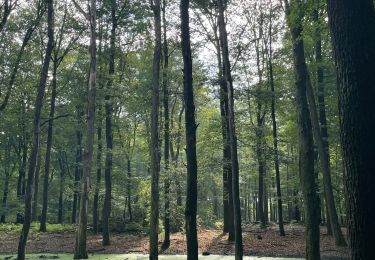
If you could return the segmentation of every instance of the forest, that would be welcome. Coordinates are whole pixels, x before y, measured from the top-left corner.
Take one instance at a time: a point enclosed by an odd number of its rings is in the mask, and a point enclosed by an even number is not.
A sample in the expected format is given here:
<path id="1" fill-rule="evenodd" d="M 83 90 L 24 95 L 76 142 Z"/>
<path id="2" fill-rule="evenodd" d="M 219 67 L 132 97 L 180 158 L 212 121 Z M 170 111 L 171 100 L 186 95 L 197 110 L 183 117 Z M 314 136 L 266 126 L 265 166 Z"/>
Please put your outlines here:
<path id="1" fill-rule="evenodd" d="M 374 260 L 375 208 L 375 163 L 375 9 L 373 0 L 87 0 L 0 0 L 0 259 L 189 259 L 262 259 L 337 259 Z"/>

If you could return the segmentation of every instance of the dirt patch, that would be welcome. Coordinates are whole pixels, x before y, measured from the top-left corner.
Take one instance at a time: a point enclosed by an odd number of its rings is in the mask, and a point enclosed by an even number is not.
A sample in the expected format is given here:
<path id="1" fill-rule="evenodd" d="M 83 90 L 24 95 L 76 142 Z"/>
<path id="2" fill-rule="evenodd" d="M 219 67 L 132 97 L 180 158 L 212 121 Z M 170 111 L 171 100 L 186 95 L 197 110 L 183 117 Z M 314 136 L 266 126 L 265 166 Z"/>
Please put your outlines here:
<path id="1" fill-rule="evenodd" d="M 303 257 L 305 250 L 304 228 L 301 226 L 288 226 L 286 229 L 286 237 L 279 237 L 277 227 L 270 227 L 263 230 L 256 227 L 245 227 L 243 230 L 243 237 L 244 255 L 286 257 Z M 148 236 L 143 234 L 111 234 L 111 245 L 103 247 L 101 243 L 101 235 L 96 235 L 88 233 L 88 251 L 94 253 L 138 253 L 142 254 L 148 252 Z M 37 233 L 30 236 L 27 246 L 27 253 L 56 253 L 73 252 L 74 247 L 75 235 L 73 232 L 50 232 L 43 234 Z M 227 241 L 227 234 L 223 234 L 221 230 L 211 229 L 201 229 L 198 234 L 200 253 L 207 252 L 211 254 L 224 255 L 230 255 L 234 253 L 234 243 Z M 336 247 L 333 238 L 326 235 L 326 231 L 324 227 L 321 230 L 321 254 L 323 259 L 348 259 L 348 248 Z M 171 242 L 170 247 L 166 250 L 160 252 L 164 254 L 186 254 L 186 241 L 185 234 L 181 233 L 171 234 Z M 0 244 L 0 253 L 12 253 L 16 252 L 18 243 L 18 234 L 4 233 L 0 233 L 0 237 L 2 241 Z M 159 241 L 161 247 L 162 236 Z"/>

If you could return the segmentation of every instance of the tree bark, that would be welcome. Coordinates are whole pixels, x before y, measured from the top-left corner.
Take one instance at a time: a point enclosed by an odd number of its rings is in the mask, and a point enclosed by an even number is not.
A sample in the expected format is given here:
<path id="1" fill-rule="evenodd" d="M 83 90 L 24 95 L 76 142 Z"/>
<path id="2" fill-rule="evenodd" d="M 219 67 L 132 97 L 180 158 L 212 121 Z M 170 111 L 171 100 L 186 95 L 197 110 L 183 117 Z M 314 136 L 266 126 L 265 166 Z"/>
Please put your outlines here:
<path id="1" fill-rule="evenodd" d="M 35 104 L 32 145 L 29 162 L 28 177 L 26 189 L 25 200 L 25 216 L 24 222 L 19 241 L 17 259 L 21 260 L 25 260 L 26 246 L 27 239 L 31 223 L 31 216 L 32 188 L 36 166 L 39 146 L 40 132 L 40 121 L 41 113 L 48 74 L 49 64 L 51 59 L 51 55 L 53 47 L 53 19 L 54 13 L 53 4 L 53 0 L 47 0 L 48 16 L 48 40 L 46 48 L 46 53 L 43 62 L 43 66 L 40 77 Z"/>
<path id="2" fill-rule="evenodd" d="M 344 177 L 346 192 L 348 231 L 349 243 L 351 254 L 351 259 L 373 259 L 373 235 L 375 231 L 375 207 L 371 206 L 374 202 L 373 182 L 375 184 L 373 149 L 375 145 L 375 115 L 374 111 L 375 89 L 375 51 L 374 47 L 375 41 L 375 13 L 373 1 L 369 0 L 361 1 L 351 1 L 347 0 L 339 1 L 328 0 L 328 14 L 337 73 L 339 104 L 341 139 L 345 172 Z"/>
<path id="3" fill-rule="evenodd" d="M 163 96 L 164 118 L 164 168 L 166 176 L 164 183 L 164 239 L 162 247 L 163 249 L 167 249 L 170 244 L 170 175 L 169 177 L 170 171 L 169 148 L 170 144 L 170 134 L 169 127 L 170 123 L 169 116 L 169 88 L 168 83 L 169 55 L 167 37 L 167 32 L 166 9 L 166 0 L 163 0 L 162 14 L 163 24 L 163 56 L 164 60 L 163 67 L 163 85 L 162 83 L 163 91 Z"/>
<path id="4" fill-rule="evenodd" d="M 98 117 L 97 138 L 97 159 L 96 157 L 97 165 L 97 174 L 96 179 L 95 192 L 93 202 L 93 231 L 96 235 L 98 233 L 99 225 L 98 227 L 99 221 L 99 189 L 101 180 L 102 172 L 102 107 L 100 103 L 98 106 Z"/>
<path id="5" fill-rule="evenodd" d="M 228 116 L 230 144 L 232 175 L 233 209 L 235 237 L 235 259 L 239 260 L 243 258 L 242 234 L 241 223 L 241 213 L 239 189 L 239 170 L 237 148 L 237 139 L 235 126 L 234 113 L 233 81 L 232 79 L 230 62 L 229 59 L 229 52 L 225 19 L 224 14 L 226 6 L 223 0 L 218 0 L 219 18 L 219 23 L 220 40 L 222 52 L 223 64 L 223 73 L 225 81 L 227 86 L 228 92 Z"/>
<path id="6" fill-rule="evenodd" d="M 76 234 L 75 248 L 74 255 L 74 259 L 86 259 L 88 258 L 86 246 L 87 232 L 87 208 L 89 188 L 88 184 L 92 167 L 93 156 L 93 152 L 95 129 L 94 123 L 95 121 L 95 107 L 96 85 L 96 0 L 90 0 L 89 10 L 90 9 L 89 15 L 90 33 L 90 68 L 87 98 L 87 126 L 86 149 L 83 156 L 83 170 L 81 182 L 80 208 L 79 213 L 79 223 Z"/>
<path id="7" fill-rule="evenodd" d="M 151 5 L 154 15 L 154 22 L 155 44 L 153 60 L 152 85 L 152 100 L 151 123 L 151 143 L 150 147 L 151 163 L 151 201 L 151 212 L 150 235 L 150 249 L 149 256 L 150 260 L 158 260 L 158 236 L 159 214 L 159 185 L 160 163 L 160 156 L 159 133 L 158 127 L 159 121 L 158 119 L 159 115 L 159 95 L 160 73 L 161 49 L 161 13 L 160 0 L 151 0 Z"/>
<path id="8" fill-rule="evenodd" d="M 39 179 L 41 164 L 41 154 L 39 151 L 38 155 L 37 164 L 35 172 L 34 185 L 33 195 L 32 214 L 32 221 L 37 221 L 38 215 L 38 203 L 39 185 Z"/>
<path id="9" fill-rule="evenodd" d="M 109 67 L 109 79 L 107 87 L 107 92 L 105 96 L 105 110 L 106 118 L 105 122 L 106 130 L 106 147 L 105 170 L 105 194 L 102 215 L 102 222 L 103 230 L 102 234 L 103 238 L 102 244 L 105 246 L 110 244 L 109 225 L 109 219 L 111 211 L 112 182 L 111 172 L 112 168 L 112 156 L 113 144 L 112 121 L 113 108 L 112 101 L 111 93 L 113 86 L 113 79 L 115 71 L 115 49 L 116 31 L 117 25 L 116 10 L 117 6 L 116 4 L 116 0 L 111 0 L 111 19 L 112 25 L 110 37 L 110 44 Z"/>
<path id="10" fill-rule="evenodd" d="M 50 164 L 52 144 L 53 132 L 53 124 L 54 120 L 53 120 L 55 113 L 55 104 L 57 93 L 57 59 L 56 54 L 53 61 L 53 70 L 52 87 L 51 98 L 49 118 L 50 119 L 48 123 L 46 151 L 44 171 L 43 191 L 42 214 L 41 213 L 40 229 L 39 227 L 40 232 L 46 232 L 47 213 L 48 203 L 49 176 Z"/>
<path id="11" fill-rule="evenodd" d="M 193 260 L 198 259 L 198 245 L 196 220 L 197 206 L 197 166 L 196 143 L 196 129 L 194 95 L 193 85 L 192 64 L 191 43 L 190 41 L 189 0 L 180 0 L 180 7 L 181 31 L 181 47 L 184 65 L 183 72 L 183 89 L 185 109 L 186 148 L 187 170 L 187 187 L 185 215 L 185 225 L 187 244 L 187 260 Z"/>
<path id="12" fill-rule="evenodd" d="M 82 163 L 82 133 L 79 129 L 77 130 L 76 131 L 76 139 L 77 137 L 76 151 L 74 181 L 74 188 L 73 201 L 72 210 L 71 223 L 74 224 L 76 223 L 77 214 L 77 210 L 79 207 L 79 192 L 80 182 L 82 170 L 81 161 Z M 80 116 L 81 112 L 79 111 L 80 109 L 81 108 L 77 107 L 78 121 L 80 121 Z M 77 126 L 80 128 L 80 125 Z"/>
<path id="13" fill-rule="evenodd" d="M 306 91 L 308 83 L 308 73 L 305 59 L 304 44 L 302 37 L 302 28 L 303 10 L 304 6 L 300 0 L 292 0 L 290 7 L 287 0 L 285 9 L 288 25 L 291 33 L 293 44 L 294 67 L 296 76 L 296 100 L 298 117 L 299 135 L 299 143 L 300 159 L 299 163 L 300 173 L 300 181 L 303 193 L 305 213 L 305 225 L 306 251 L 305 255 L 307 260 L 320 260 L 319 226 L 320 222 L 320 204 L 317 192 L 317 187 L 314 170 L 314 161 L 313 140 L 310 113 L 306 96 Z"/>

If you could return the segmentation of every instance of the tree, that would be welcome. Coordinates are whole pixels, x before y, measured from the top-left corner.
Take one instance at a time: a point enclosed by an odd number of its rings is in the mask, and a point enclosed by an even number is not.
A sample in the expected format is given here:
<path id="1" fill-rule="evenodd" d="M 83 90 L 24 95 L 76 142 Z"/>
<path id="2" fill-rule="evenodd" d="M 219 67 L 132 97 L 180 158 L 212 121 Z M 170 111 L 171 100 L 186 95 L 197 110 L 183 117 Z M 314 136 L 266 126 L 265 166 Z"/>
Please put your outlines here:
<path id="1" fill-rule="evenodd" d="M 190 42 L 189 10 L 190 0 L 180 0 L 180 7 L 181 31 L 181 47 L 184 65 L 183 72 L 183 81 L 184 85 L 183 92 L 185 108 L 186 149 L 187 171 L 187 187 L 185 215 L 185 224 L 187 244 L 187 257 L 189 260 L 198 259 L 198 247 L 196 215 L 197 209 L 197 167 L 196 144 L 196 129 L 194 97 L 192 67 L 192 58 Z"/>
<path id="2" fill-rule="evenodd" d="M 159 103 L 159 95 L 160 73 L 161 49 L 161 11 L 160 0 L 151 0 L 151 5 L 154 15 L 154 23 L 155 43 L 153 60 L 152 79 L 152 98 L 151 121 L 151 138 L 150 149 L 151 163 L 150 167 L 151 173 L 151 211 L 150 234 L 150 260 L 154 260 L 158 259 L 158 235 L 159 213 L 159 184 L 160 162 L 159 129 L 158 131 Z"/>
<path id="3" fill-rule="evenodd" d="M 164 197 L 165 202 L 164 207 L 164 226 L 165 232 L 164 239 L 162 247 L 166 249 L 170 244 L 170 202 L 170 178 L 169 174 L 170 168 L 169 152 L 170 142 L 170 134 L 169 127 L 170 123 L 169 116 L 169 95 L 168 76 L 169 56 L 167 36 L 166 6 L 166 0 L 163 0 L 162 12 L 163 26 L 163 56 L 164 60 L 163 67 L 163 81 L 162 85 L 163 91 L 164 122 L 164 167 L 166 175 L 164 183 Z"/>
<path id="4" fill-rule="evenodd" d="M 293 43 L 293 50 L 294 66 L 296 81 L 296 100 L 298 117 L 299 137 L 299 152 L 300 156 L 299 165 L 300 179 L 305 205 L 305 225 L 306 247 L 306 259 L 320 260 L 319 226 L 320 220 L 320 208 L 314 169 L 314 158 L 312 128 L 310 114 L 306 93 L 309 81 L 309 77 L 305 60 L 304 45 L 302 37 L 302 21 L 304 14 L 304 8 L 303 3 L 299 0 L 294 0 L 289 2 L 285 0 L 285 11 L 288 25 L 290 30 Z"/>
<path id="5" fill-rule="evenodd" d="M 281 194 L 280 173 L 280 169 L 278 145 L 277 125 L 276 118 L 276 98 L 274 78 L 273 69 L 273 61 L 272 32 L 272 4 L 271 2 L 270 12 L 269 31 L 269 35 L 268 58 L 269 82 L 272 94 L 271 101 L 271 109 L 272 129 L 273 141 L 274 155 L 274 159 L 276 183 L 277 196 L 278 218 L 279 230 L 280 236 L 285 236 L 285 233 L 283 221 L 283 217 L 282 198 Z"/>
<path id="6" fill-rule="evenodd" d="M 233 81 L 231 73 L 231 67 L 229 57 L 229 52 L 225 20 L 224 13 L 226 7 L 226 3 L 222 0 L 218 0 L 218 6 L 219 14 L 218 21 L 220 36 L 220 42 L 222 51 L 223 67 L 223 73 L 228 92 L 228 115 L 227 113 L 229 127 L 230 147 L 231 156 L 232 178 L 233 209 L 234 213 L 235 252 L 235 259 L 238 260 L 242 259 L 243 255 L 242 236 L 241 217 L 241 213 L 239 189 L 239 170 L 237 150 L 237 140 L 234 117 L 234 112 Z"/>
<path id="7" fill-rule="evenodd" d="M 47 10 L 48 16 L 47 20 L 48 26 L 48 39 L 46 49 L 46 53 L 44 57 L 43 63 L 43 67 L 41 72 L 40 77 L 35 104 L 33 131 L 32 145 L 30 157 L 29 161 L 28 176 L 25 198 L 25 205 L 24 222 L 19 241 L 17 259 L 21 260 L 25 259 L 26 244 L 29 231 L 31 223 L 32 199 L 32 188 L 36 166 L 38 154 L 40 134 L 41 113 L 46 85 L 53 46 L 54 37 L 53 24 L 54 15 L 53 0 L 47 0 Z"/>
<path id="8" fill-rule="evenodd" d="M 81 10 L 89 23 L 90 29 L 90 68 L 87 95 L 87 128 L 86 145 L 83 157 L 83 169 L 81 181 L 80 207 L 79 214 L 79 224 L 77 228 L 74 255 L 74 259 L 86 259 L 88 258 L 86 246 L 87 228 L 87 212 L 88 188 L 88 184 L 92 166 L 93 156 L 93 152 L 95 129 L 94 125 L 95 119 L 95 108 L 96 86 L 96 0 L 90 0 L 89 9 L 89 14 L 86 14 L 75 2 L 77 9 Z"/>
<path id="9" fill-rule="evenodd" d="M 117 22 L 116 11 L 117 7 L 116 0 L 111 0 L 111 24 L 110 43 L 109 66 L 109 78 L 107 87 L 107 91 L 105 97 L 105 116 L 106 138 L 106 147 L 105 170 L 105 195 L 103 208 L 102 215 L 103 235 L 103 239 L 102 243 L 104 246 L 110 244 L 109 231 L 109 218 L 111 210 L 112 183 L 111 177 L 112 161 L 113 138 L 112 129 L 112 118 L 113 108 L 111 94 L 111 89 L 113 86 L 113 79 L 115 71 L 115 47 Z"/>
<path id="10" fill-rule="evenodd" d="M 337 1 L 328 0 L 328 15 L 337 73 L 338 93 L 341 136 L 341 142 L 343 151 L 344 167 L 345 172 L 344 176 L 345 182 L 347 207 L 349 244 L 351 253 L 351 259 L 371 259 L 373 254 L 373 244 L 370 239 L 375 231 L 375 224 L 373 220 L 375 216 L 375 208 L 373 207 L 374 195 L 372 188 L 375 178 L 372 151 L 375 144 L 375 136 L 373 135 L 375 127 L 375 115 L 373 107 L 373 101 L 375 97 L 375 76 L 374 72 L 375 64 L 375 51 L 373 47 L 375 43 L 375 13 L 373 1 L 369 0 L 356 2 L 346 0 L 337 2 Z"/>

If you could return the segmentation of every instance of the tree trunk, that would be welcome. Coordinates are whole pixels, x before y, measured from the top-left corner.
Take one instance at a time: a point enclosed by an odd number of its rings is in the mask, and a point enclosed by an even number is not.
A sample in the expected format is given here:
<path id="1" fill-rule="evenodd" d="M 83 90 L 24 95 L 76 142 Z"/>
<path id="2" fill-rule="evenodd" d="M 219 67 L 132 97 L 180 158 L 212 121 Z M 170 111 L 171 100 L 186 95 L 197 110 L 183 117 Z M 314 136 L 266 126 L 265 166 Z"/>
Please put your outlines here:
<path id="1" fill-rule="evenodd" d="M 49 63 L 50 63 L 53 46 L 53 18 L 54 14 L 53 5 L 53 0 L 47 0 L 48 16 L 48 40 L 46 49 L 46 53 L 43 62 L 43 66 L 40 77 L 35 104 L 33 132 L 32 145 L 29 162 L 28 177 L 26 189 L 25 200 L 25 216 L 24 222 L 19 241 L 18 247 L 18 251 L 17 260 L 25 260 L 26 244 L 31 222 L 31 216 L 32 188 L 35 170 L 36 168 L 37 158 L 39 146 L 40 132 L 40 123 L 41 113 L 48 74 Z"/>
<path id="2" fill-rule="evenodd" d="M 375 207 L 371 206 L 374 202 L 373 184 L 375 183 L 375 169 L 373 151 L 375 144 L 375 115 L 374 111 L 375 89 L 375 75 L 374 71 L 375 65 L 375 14 L 373 1 L 369 0 L 363 1 L 351 1 L 347 0 L 339 1 L 328 0 L 328 13 L 337 72 L 341 137 L 345 170 L 344 179 L 345 181 L 348 223 L 348 233 L 351 259 L 373 259 L 373 235 L 375 231 Z"/>
<path id="3" fill-rule="evenodd" d="M 59 191 L 59 195 L 58 214 L 58 223 L 61 224 L 64 222 L 64 213 L 63 215 L 64 209 L 64 205 L 63 200 L 64 200 L 63 196 L 64 190 L 64 183 L 65 169 L 62 158 L 62 155 L 60 154 L 58 159 L 60 168 L 60 178 Z"/>
<path id="4" fill-rule="evenodd" d="M 6 223 L 7 202 L 8 201 L 9 187 L 10 178 L 11 174 L 9 166 L 10 162 L 10 152 L 11 148 L 9 143 L 11 143 L 8 141 L 6 146 L 5 149 L 4 156 L 5 160 L 4 173 L 5 173 L 4 186 L 2 201 L 2 213 L 0 219 L 0 223 Z"/>
<path id="5" fill-rule="evenodd" d="M 233 200 L 232 187 L 231 158 L 230 149 L 229 128 L 229 124 L 227 115 L 228 111 L 228 92 L 226 83 L 224 78 L 223 71 L 223 67 L 221 53 L 220 41 L 217 30 L 218 30 L 217 26 L 212 29 L 214 29 L 215 45 L 217 54 L 218 70 L 218 78 L 220 86 L 220 105 L 221 125 L 222 129 L 223 149 L 223 202 L 224 224 L 223 231 L 229 233 L 228 240 L 233 241 L 234 239 L 234 230 L 233 207 L 233 203 L 229 203 Z"/>
<path id="6" fill-rule="evenodd" d="M 77 130 L 76 133 L 77 142 L 76 147 L 75 169 L 74 180 L 74 189 L 73 200 L 72 211 L 71 222 L 72 224 L 76 223 L 77 214 L 77 210 L 79 207 L 79 192 L 80 182 L 82 170 L 81 161 L 82 163 L 82 132 L 79 130 Z M 80 120 L 80 116 L 81 112 L 78 110 L 81 110 L 77 107 L 78 118 L 78 122 Z M 77 126 L 80 127 L 80 125 Z"/>
<path id="7" fill-rule="evenodd" d="M 293 0 L 290 7 L 287 0 L 285 9 L 289 30 L 290 28 L 293 44 L 293 49 L 294 65 L 296 77 L 296 99 L 298 115 L 299 137 L 299 141 L 300 159 L 299 163 L 300 171 L 300 181 L 303 193 L 305 214 L 306 260 L 320 260 L 320 255 L 319 231 L 320 217 L 320 207 L 319 198 L 317 192 L 318 188 L 316 183 L 314 169 L 314 161 L 313 140 L 311 128 L 311 118 L 306 96 L 306 90 L 308 83 L 308 73 L 305 60 L 304 45 L 302 37 L 302 28 L 303 10 L 304 6 L 300 0 Z"/>
<path id="8" fill-rule="evenodd" d="M 112 126 L 112 117 L 113 109 L 111 93 L 113 86 L 113 79 L 115 71 L 115 50 L 116 30 L 117 26 L 116 9 L 116 0 L 111 0 L 111 19 L 112 25 L 110 39 L 110 46 L 109 69 L 109 79 L 108 83 L 107 92 L 105 96 L 105 110 L 106 118 L 105 122 L 106 130 L 106 147 L 105 170 L 105 194 L 102 215 L 102 224 L 103 230 L 102 234 L 103 238 L 102 244 L 105 246 L 110 244 L 109 225 L 109 219 L 111 211 L 112 182 L 111 178 L 112 162 L 113 139 Z"/>
<path id="9" fill-rule="evenodd" d="M 97 159 L 96 157 L 97 165 L 97 174 L 96 179 L 95 192 L 93 202 L 93 231 L 96 235 L 98 233 L 99 213 L 99 189 L 101 180 L 102 170 L 102 107 L 100 103 L 98 106 L 98 117 L 97 140 L 98 144 L 97 145 Z"/>
<path id="10" fill-rule="evenodd" d="M 269 82 L 272 94 L 271 105 L 272 132 L 273 136 L 274 160 L 275 171 L 276 179 L 277 205 L 277 210 L 279 229 L 280 236 L 285 236 L 283 221 L 282 195 L 281 194 L 280 171 L 278 145 L 277 125 L 276 118 L 276 97 L 274 80 L 273 67 L 272 58 L 273 60 L 272 43 L 272 26 L 270 22 L 269 33 L 269 55 L 268 60 L 269 78 Z"/>
<path id="11" fill-rule="evenodd" d="M 158 121 L 159 113 L 159 94 L 160 72 L 161 50 L 161 23 L 160 4 L 160 0 L 151 0 L 152 8 L 154 15 L 155 45 L 153 60 L 152 87 L 152 100 L 151 123 L 151 143 L 150 147 L 151 163 L 151 201 L 151 210 L 150 233 L 150 260 L 158 260 L 158 237 L 159 215 L 159 185 L 160 163 L 160 156 L 159 133 L 158 129 L 159 119 Z"/>
<path id="12" fill-rule="evenodd" d="M 80 211 L 79 209 L 79 223 L 76 234 L 75 248 L 74 255 L 74 259 L 87 259 L 88 257 L 86 248 L 87 230 L 87 208 L 89 187 L 88 186 L 92 166 L 93 156 L 93 152 L 95 129 L 94 125 L 95 119 L 95 107 L 96 85 L 96 0 L 90 0 L 89 25 L 90 23 L 90 68 L 87 98 L 87 126 L 86 149 L 83 156 L 83 170 L 81 182 Z"/>
<path id="13" fill-rule="evenodd" d="M 189 0 L 180 0 L 180 7 L 181 31 L 181 47 L 184 65 L 183 74 L 183 78 L 184 86 L 183 90 L 185 107 L 185 118 L 186 140 L 187 177 L 187 187 L 185 215 L 185 224 L 187 244 L 187 259 L 189 260 L 198 259 L 198 245 L 196 220 L 197 206 L 197 167 L 196 144 L 196 129 L 194 96 L 192 68 L 192 60 L 190 36 L 189 13 Z"/>
<path id="14" fill-rule="evenodd" d="M 229 59 L 229 55 L 227 35 L 224 13 L 226 7 L 223 0 L 218 0 L 219 18 L 219 23 L 220 40 L 222 52 L 223 62 L 223 73 L 226 84 L 228 91 L 228 116 L 230 144 L 232 175 L 232 182 L 234 222 L 235 238 L 235 259 L 238 260 L 243 258 L 242 234 L 241 223 L 241 209 L 240 205 L 239 184 L 239 170 L 237 148 L 237 139 L 235 127 L 234 112 L 233 82 L 231 72 L 231 68 Z"/>
<path id="15" fill-rule="evenodd" d="M 167 23 L 165 14 L 166 10 L 166 0 L 163 0 L 163 5 L 162 9 L 163 17 L 162 15 L 163 23 L 163 54 L 164 58 L 163 69 L 163 95 L 164 117 L 164 167 L 166 176 L 164 183 L 164 228 L 164 239 L 162 247 L 163 249 L 167 249 L 170 244 L 170 203 L 170 175 L 169 177 L 170 172 L 169 149 L 170 144 L 169 121 L 169 90 L 168 73 L 169 57 L 167 37 Z"/>
<path id="16" fill-rule="evenodd" d="M 127 173 L 128 177 L 127 194 L 127 205 L 129 218 L 129 222 L 132 222 L 133 220 L 132 212 L 131 199 L 131 186 L 132 188 L 131 181 L 131 175 L 132 177 L 131 168 L 131 160 L 129 159 L 127 159 Z"/>
<path id="17" fill-rule="evenodd" d="M 41 154 L 39 151 L 38 155 L 37 164 L 35 172 L 34 186 L 33 195 L 32 214 L 32 221 L 37 221 L 38 215 L 38 202 L 39 184 L 39 179 L 41 163 Z"/>
<path id="18" fill-rule="evenodd" d="M 49 177 L 50 164 L 52 144 L 53 130 L 53 120 L 55 113 L 55 104 L 57 93 L 57 61 L 57 54 L 56 52 L 53 62 L 53 69 L 52 88 L 50 108 L 47 137 L 46 151 L 44 173 L 43 191 L 42 214 L 41 213 L 40 229 L 39 227 L 40 232 L 46 232 L 47 213 L 48 201 Z"/>

